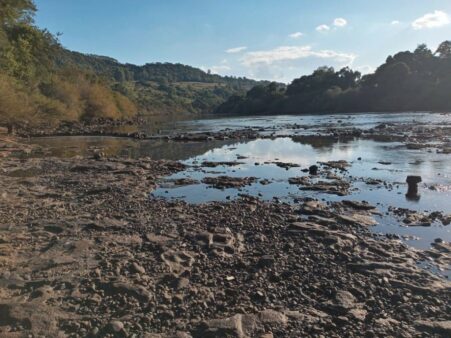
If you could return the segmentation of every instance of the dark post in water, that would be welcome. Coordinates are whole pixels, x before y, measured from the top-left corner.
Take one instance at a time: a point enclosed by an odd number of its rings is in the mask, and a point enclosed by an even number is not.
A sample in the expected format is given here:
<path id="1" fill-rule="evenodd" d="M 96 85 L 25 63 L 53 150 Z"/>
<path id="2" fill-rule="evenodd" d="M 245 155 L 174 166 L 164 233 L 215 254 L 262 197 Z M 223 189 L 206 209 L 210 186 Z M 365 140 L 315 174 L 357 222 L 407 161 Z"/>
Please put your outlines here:
<path id="1" fill-rule="evenodd" d="M 412 176 L 407 176 L 406 181 L 408 185 L 408 190 L 406 195 L 407 199 L 417 200 L 421 197 L 418 193 L 418 183 L 422 182 L 422 180 L 421 176 L 414 176 L 410 175 Z"/>

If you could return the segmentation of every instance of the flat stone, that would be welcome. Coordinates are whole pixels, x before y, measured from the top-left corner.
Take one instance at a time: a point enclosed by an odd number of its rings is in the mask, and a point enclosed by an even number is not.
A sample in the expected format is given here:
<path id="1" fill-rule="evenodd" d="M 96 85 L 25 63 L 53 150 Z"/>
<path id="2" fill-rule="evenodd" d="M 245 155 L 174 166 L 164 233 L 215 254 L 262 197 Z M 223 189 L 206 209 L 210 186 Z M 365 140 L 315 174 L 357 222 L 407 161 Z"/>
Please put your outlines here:
<path id="1" fill-rule="evenodd" d="M 124 328 L 124 324 L 120 321 L 111 321 L 109 324 L 113 332 L 121 332 Z"/>
<path id="2" fill-rule="evenodd" d="M 416 321 L 414 324 L 417 329 L 421 331 L 425 331 L 430 333 L 443 335 L 445 337 L 450 337 L 451 335 L 451 320 L 443 321 L 442 321 L 441 321 L 419 320 L 421 321 Z"/>

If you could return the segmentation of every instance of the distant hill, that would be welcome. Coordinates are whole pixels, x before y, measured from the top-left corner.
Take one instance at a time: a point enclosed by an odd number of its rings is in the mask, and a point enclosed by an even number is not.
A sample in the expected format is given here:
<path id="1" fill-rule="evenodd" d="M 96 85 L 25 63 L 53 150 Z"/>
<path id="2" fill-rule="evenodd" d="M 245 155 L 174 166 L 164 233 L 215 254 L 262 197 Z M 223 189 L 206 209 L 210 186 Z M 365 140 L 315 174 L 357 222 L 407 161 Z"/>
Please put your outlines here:
<path id="1" fill-rule="evenodd" d="M 85 70 L 94 72 L 99 75 L 104 75 L 119 82 L 128 81 L 182 82 L 222 83 L 230 86 L 236 89 L 243 89 L 248 90 L 260 82 L 242 77 L 236 77 L 222 76 L 215 74 L 210 74 L 200 69 L 182 64 L 166 63 L 150 63 L 140 66 L 129 64 L 123 64 L 114 59 L 109 57 L 90 54 L 85 54 L 64 49 L 59 57 L 58 62 L 61 65 L 75 65 Z"/>
<path id="2" fill-rule="evenodd" d="M 108 57 L 76 52 L 63 49 L 57 59 L 57 64 L 61 67 L 75 67 L 84 71 L 103 77 L 106 82 L 110 84 L 113 89 L 123 94 L 137 104 L 141 113 L 162 114 L 173 114 L 188 113 L 193 114 L 210 113 L 219 105 L 224 102 L 232 95 L 243 94 L 255 86 L 270 84 L 266 81 L 257 81 L 241 77 L 240 78 L 211 74 L 197 68 L 181 64 L 165 63 L 150 63 L 140 66 L 129 64 L 123 64 L 112 58 Z"/>

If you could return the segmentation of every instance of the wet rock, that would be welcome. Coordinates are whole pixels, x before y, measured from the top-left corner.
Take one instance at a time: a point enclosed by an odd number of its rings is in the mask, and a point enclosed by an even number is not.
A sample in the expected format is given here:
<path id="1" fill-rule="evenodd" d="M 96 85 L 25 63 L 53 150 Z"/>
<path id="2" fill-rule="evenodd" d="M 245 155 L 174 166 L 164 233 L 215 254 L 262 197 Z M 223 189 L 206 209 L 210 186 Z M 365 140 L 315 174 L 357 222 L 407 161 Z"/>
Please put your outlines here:
<path id="1" fill-rule="evenodd" d="M 330 168 L 337 169 L 343 171 L 347 170 L 348 167 L 350 167 L 350 165 L 347 161 L 343 160 L 338 160 L 340 161 L 334 161 L 322 162 L 318 162 L 322 165 Z"/>
<path id="2" fill-rule="evenodd" d="M 368 215 L 356 214 L 355 213 L 351 215 L 338 215 L 337 217 L 339 221 L 349 224 L 353 225 L 362 226 L 369 226 L 376 225 L 377 221 L 372 217 Z"/>
<path id="3" fill-rule="evenodd" d="M 200 182 L 197 180 L 189 178 L 178 178 L 180 179 L 168 180 L 164 182 L 167 184 L 160 184 L 160 187 L 184 186 L 199 184 Z"/>
<path id="4" fill-rule="evenodd" d="M 288 181 L 290 184 L 297 185 L 307 185 L 311 184 L 310 179 L 309 177 L 305 176 L 301 177 L 292 177 L 288 179 Z"/>
<path id="5" fill-rule="evenodd" d="M 347 182 L 339 180 L 335 181 L 328 182 L 324 181 L 320 181 L 300 187 L 300 190 L 309 191 L 318 191 L 323 193 L 332 194 L 340 196 L 346 196 L 349 192 L 348 190 L 351 185 Z"/>
<path id="6" fill-rule="evenodd" d="M 289 163 L 277 161 L 278 162 L 272 162 L 277 166 L 283 168 L 287 170 L 289 170 L 291 168 L 300 167 L 300 165 L 295 163 Z"/>
<path id="7" fill-rule="evenodd" d="M 367 202 L 352 201 L 348 200 L 344 200 L 341 202 L 345 205 L 357 210 L 372 210 L 376 209 L 376 207 L 367 203 Z"/>
<path id="8" fill-rule="evenodd" d="M 244 177 L 244 178 L 224 176 L 221 176 L 217 177 L 205 177 L 202 181 L 202 183 L 210 185 L 217 189 L 234 188 L 241 188 L 256 182 L 257 179 L 254 177 Z"/>
<path id="9" fill-rule="evenodd" d="M 243 162 L 233 161 L 225 161 L 217 162 L 205 161 L 201 163 L 202 168 L 203 167 L 207 167 L 212 168 L 219 166 L 236 166 L 244 164 Z"/>
<path id="10" fill-rule="evenodd" d="M 314 165 L 311 165 L 309 168 L 309 174 L 312 175 L 317 175 L 318 173 L 318 166 Z"/>

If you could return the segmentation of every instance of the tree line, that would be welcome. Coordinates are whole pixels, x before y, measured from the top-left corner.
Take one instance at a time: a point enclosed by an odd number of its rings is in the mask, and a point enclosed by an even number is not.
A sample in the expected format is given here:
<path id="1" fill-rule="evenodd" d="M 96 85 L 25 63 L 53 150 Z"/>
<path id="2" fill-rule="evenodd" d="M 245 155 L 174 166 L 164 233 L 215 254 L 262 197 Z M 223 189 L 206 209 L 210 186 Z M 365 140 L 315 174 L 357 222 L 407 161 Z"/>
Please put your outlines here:
<path id="1" fill-rule="evenodd" d="M 139 114 L 198 114 L 212 110 L 231 96 L 238 93 L 244 93 L 255 85 L 256 81 L 243 78 L 223 77 L 205 72 L 199 69 L 179 64 L 159 63 L 138 66 L 120 63 L 114 59 L 102 56 L 84 54 L 66 50 L 59 42 L 58 37 L 36 26 L 34 22 L 36 7 L 33 0 L 0 0 L 0 126 L 6 126 L 11 132 L 15 126 L 48 124 L 57 123 L 63 120 L 76 121 L 89 121 L 95 118 L 127 119 Z"/>
<path id="2" fill-rule="evenodd" d="M 71 66 L 59 67 L 57 61 L 63 49 L 55 36 L 35 25 L 33 20 L 36 8 L 32 0 L 2 0 L 0 6 L 0 124 L 8 127 L 10 132 L 17 124 L 50 123 L 61 120 L 72 120 L 89 119 L 95 117 L 119 118 L 133 116 L 136 112 L 136 105 L 122 94 L 111 89 L 108 84 L 96 75 Z"/>
<path id="3" fill-rule="evenodd" d="M 218 114 L 251 115 L 260 114 L 298 114 L 321 113 L 360 112 L 426 111 L 451 111 L 451 41 L 442 42 L 434 53 L 424 44 L 419 45 L 413 52 L 405 51 L 389 57 L 374 73 L 363 76 L 358 72 L 347 67 L 337 71 L 331 67 L 320 67 L 311 74 L 303 76 L 294 80 L 285 88 L 281 87 L 274 83 L 264 86 L 257 86 L 248 91 L 245 95 L 237 95 L 233 96 L 214 111 Z"/>

